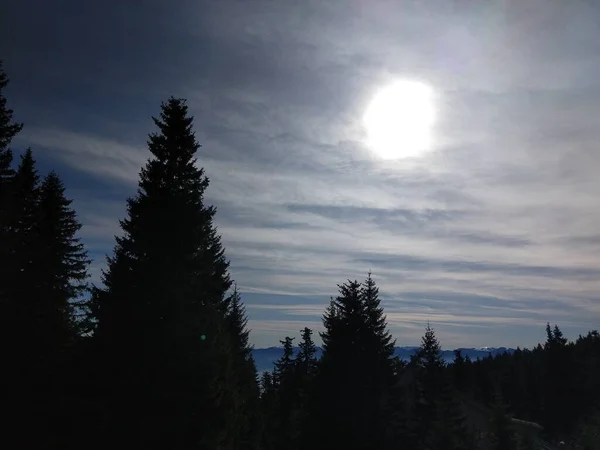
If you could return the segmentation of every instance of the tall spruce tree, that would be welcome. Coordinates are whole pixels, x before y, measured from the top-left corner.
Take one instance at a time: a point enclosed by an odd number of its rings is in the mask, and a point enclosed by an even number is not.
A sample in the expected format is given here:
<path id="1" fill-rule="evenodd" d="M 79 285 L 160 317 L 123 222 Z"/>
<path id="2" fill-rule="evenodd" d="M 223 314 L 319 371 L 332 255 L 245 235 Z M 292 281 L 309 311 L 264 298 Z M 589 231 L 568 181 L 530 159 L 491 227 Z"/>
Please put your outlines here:
<path id="1" fill-rule="evenodd" d="M 277 409 L 273 412 L 276 417 L 270 417 L 276 424 L 274 430 L 274 448 L 279 450 L 294 449 L 296 442 L 296 437 L 298 426 L 297 418 L 298 396 L 297 362 L 293 345 L 294 338 L 287 336 L 280 342 L 283 346 L 283 351 L 281 357 L 274 363 L 273 379 L 276 390 L 277 400 Z"/>
<path id="2" fill-rule="evenodd" d="M 316 373 L 317 367 L 316 350 L 317 352 L 316 346 L 312 338 L 313 331 L 310 328 L 306 327 L 301 330 L 301 341 L 299 345 L 299 351 L 296 360 L 297 370 L 303 380 L 303 384 L 310 382 Z"/>
<path id="3" fill-rule="evenodd" d="M 389 419 L 385 403 L 389 398 L 394 379 L 393 377 L 396 369 L 396 361 L 394 357 L 394 350 L 395 342 L 387 328 L 386 317 L 380 304 L 379 290 L 369 271 L 367 278 L 361 285 L 361 300 L 364 306 L 365 324 L 364 332 L 365 360 L 363 364 L 370 370 L 363 393 L 367 399 L 364 403 L 368 422 L 366 426 L 367 431 L 374 434 L 371 441 L 374 448 L 383 446 L 384 431 L 387 427 L 386 423 Z M 370 399 L 377 399 L 377 401 L 370 401 Z"/>
<path id="4" fill-rule="evenodd" d="M 441 345 L 436 336 L 434 331 L 428 323 L 425 330 L 425 335 L 422 337 L 421 344 L 416 354 L 416 364 L 429 373 L 436 373 L 440 371 L 445 367 L 445 363 L 443 359 Z"/>
<path id="5" fill-rule="evenodd" d="M 75 212 L 71 207 L 72 201 L 65 196 L 65 189 L 59 177 L 54 171 L 44 178 L 39 190 L 39 199 L 35 231 L 37 250 L 33 263 L 35 279 L 32 284 L 35 288 L 35 323 L 32 327 L 32 334 L 36 335 L 38 352 L 43 364 L 37 378 L 39 391 L 45 398 L 45 407 L 43 407 L 38 436 L 42 441 L 41 447 L 49 447 L 51 443 L 60 443 L 61 448 L 75 447 L 72 427 L 79 419 L 78 407 L 83 390 L 74 392 L 73 388 L 79 384 L 79 373 L 75 371 L 78 358 L 75 353 L 79 337 L 75 309 L 81 306 L 87 285 L 89 258 L 77 235 L 81 227 Z"/>
<path id="6" fill-rule="evenodd" d="M 300 330 L 301 336 L 301 341 L 299 344 L 299 350 L 296 359 L 296 367 L 297 391 L 298 395 L 296 408 L 297 412 L 296 417 L 296 434 L 294 437 L 298 448 L 304 448 L 306 445 L 306 437 L 311 433 L 309 415 L 309 403 L 313 389 L 314 379 L 317 373 L 318 367 L 318 361 L 316 357 L 317 348 L 312 337 L 313 332 L 310 328 L 306 327 Z"/>
<path id="7" fill-rule="evenodd" d="M 13 110 L 8 108 L 7 104 L 7 100 L 3 92 L 9 81 L 7 76 L 3 69 L 1 59 L 0 61 L 0 243 L 0 268 L 0 304 L 8 301 L 7 296 L 10 294 L 8 288 L 11 283 L 11 272 L 8 268 L 13 262 L 10 252 L 13 244 L 12 240 L 15 235 L 9 231 L 14 211 L 12 210 L 13 200 L 10 192 L 14 172 L 11 166 L 13 159 L 13 155 L 9 146 L 13 138 L 21 130 L 23 125 L 13 121 Z"/>
<path id="8" fill-rule="evenodd" d="M 37 225 L 39 201 L 39 177 L 31 149 L 27 149 L 25 153 L 21 156 L 21 160 L 11 184 L 11 212 L 7 225 L 8 238 L 3 248 L 6 253 L 7 263 L 1 270 L 6 277 L 3 284 L 4 295 L 2 300 L 6 309 L 4 317 L 11 318 L 10 325 L 15 326 L 31 312 L 29 308 L 36 302 L 35 293 L 36 278 L 35 269 L 35 261 L 38 253 L 37 230 Z M 28 333 L 18 341 L 23 343 L 32 336 Z"/>
<path id="9" fill-rule="evenodd" d="M 159 131 L 149 136 L 148 147 L 152 155 L 141 173 L 137 195 L 127 201 L 128 218 L 121 221 L 123 236 L 117 238 L 113 256 L 108 259 L 108 267 L 103 275 L 104 289 L 96 289 L 97 322 L 95 338 L 102 355 L 102 375 L 109 425 L 105 434 L 110 441 L 117 439 L 136 448 L 149 447 L 224 449 L 232 448 L 237 439 L 234 416 L 239 414 L 235 383 L 234 343 L 227 322 L 228 302 L 224 299 L 231 283 L 222 245 L 213 222 L 216 209 L 204 204 L 204 193 L 210 182 L 202 169 L 196 167 L 195 155 L 199 147 L 192 129 L 193 118 L 189 115 L 185 100 L 171 97 L 162 107 L 160 117 L 153 120 Z"/>
<path id="10" fill-rule="evenodd" d="M 278 388 L 283 384 L 290 382 L 294 375 L 295 361 L 293 343 L 294 338 L 287 336 L 280 342 L 283 346 L 283 352 L 281 357 L 274 363 L 273 380 L 274 384 Z"/>
<path id="11" fill-rule="evenodd" d="M 279 418 L 277 414 L 279 410 L 279 406 L 277 389 L 273 381 L 273 374 L 269 370 L 262 373 L 260 385 L 261 386 L 260 407 L 261 414 L 260 421 L 260 429 L 261 435 L 259 448 L 267 450 L 276 450 L 279 428 Z"/>
<path id="12" fill-rule="evenodd" d="M 249 343 L 249 331 L 247 327 L 247 318 L 244 306 L 236 285 L 232 293 L 227 300 L 228 304 L 227 321 L 231 338 L 233 342 L 233 352 L 235 372 L 235 379 L 237 391 L 236 398 L 239 404 L 240 413 L 232 418 L 238 421 L 236 425 L 238 442 L 234 445 L 236 449 L 253 449 L 257 447 L 260 439 L 259 420 L 259 389 L 255 362 L 251 353 L 252 349 Z"/>
<path id="13" fill-rule="evenodd" d="M 464 416 L 459 403 L 449 374 L 442 356 L 442 349 L 433 329 L 427 324 L 421 345 L 411 363 L 416 373 L 415 380 L 413 384 L 413 411 L 411 436 L 417 440 L 411 444 L 419 448 L 428 448 L 433 450 L 454 449 L 458 450 L 470 448 L 473 442 L 466 428 Z"/>
<path id="14" fill-rule="evenodd" d="M 440 420 L 440 399 L 442 392 L 444 363 L 441 351 L 441 346 L 432 328 L 428 323 L 421 341 L 421 345 L 411 360 L 410 366 L 415 375 L 412 383 L 411 426 L 409 432 L 411 439 L 410 445 L 416 448 L 428 448 L 433 449 L 435 446 L 433 430 Z"/>
<path id="15" fill-rule="evenodd" d="M 81 226 L 78 222 L 74 211 L 70 207 L 71 201 L 65 198 L 63 185 L 56 173 L 49 174 L 40 186 L 32 152 L 29 148 L 22 157 L 11 186 L 12 215 L 8 224 L 10 236 L 6 246 L 9 264 L 3 269 L 8 275 L 4 285 L 3 317 L 9 320 L 1 330 L 13 338 L 1 340 L 4 344 L 10 342 L 8 350 L 3 353 L 8 361 L 10 385 L 17 398 L 11 397 L 17 410 L 27 416 L 30 424 L 37 431 L 26 436 L 24 445 L 47 447 L 60 442 L 63 447 L 65 438 L 70 433 L 66 426 L 70 412 L 67 400 L 72 386 L 71 355 L 78 336 L 73 313 L 73 303 L 80 299 L 85 288 L 88 258 L 76 235 Z"/>
<path id="16" fill-rule="evenodd" d="M 38 331 L 46 336 L 46 345 L 54 346 L 53 353 L 58 354 L 65 352 L 77 336 L 77 326 L 74 309 L 82 304 L 83 296 L 88 288 L 87 284 L 89 259 L 83 245 L 77 235 L 81 227 L 75 212 L 71 207 L 72 201 L 65 196 L 65 189 L 61 180 L 55 172 L 51 172 L 44 179 L 41 185 L 39 194 L 39 207 L 35 232 L 38 245 L 35 266 L 36 279 L 35 283 L 41 298 Z"/>
<path id="17" fill-rule="evenodd" d="M 383 438 L 386 425 L 383 415 L 387 393 L 391 385 L 394 370 L 393 343 L 386 328 L 383 312 L 379 305 L 378 292 L 370 275 L 365 282 L 350 281 L 339 286 L 339 295 L 331 301 L 323 319 L 325 330 L 321 335 L 323 342 L 323 351 L 311 406 L 311 425 L 316 432 L 313 444 L 316 448 L 378 449 L 384 446 Z"/>
<path id="18" fill-rule="evenodd" d="M 36 217 L 39 201 L 39 178 L 31 150 L 28 149 L 22 156 L 15 175 L 10 182 L 10 214 L 4 217 L 3 235 L 5 239 L 0 246 L 3 260 L 0 304 L 2 321 L 0 341 L 4 362 L 3 379 L 5 386 L 9 386 L 2 404 L 5 415 L 10 420 L 5 424 L 7 432 L 2 438 L 11 440 L 12 433 L 19 425 L 29 421 L 38 426 L 45 411 L 40 407 L 44 403 L 40 398 L 39 381 L 44 379 L 42 352 L 40 350 L 43 344 L 38 337 L 36 326 L 40 324 L 38 318 L 40 298 L 36 295 L 34 265 L 37 247 L 35 232 L 36 228 Z M 34 435 L 30 434 L 22 438 L 20 442 L 26 448 L 35 448 L 39 443 Z"/>
<path id="19" fill-rule="evenodd" d="M 377 349 L 379 353 L 376 354 L 378 363 L 383 365 L 382 374 L 391 373 L 388 369 L 394 364 L 392 358 L 394 351 L 395 342 L 387 328 L 386 318 L 380 305 L 379 290 L 369 271 L 367 279 L 362 283 L 361 290 L 361 299 L 364 305 L 364 309 L 367 334 L 364 338 L 371 344 L 373 349 Z"/>

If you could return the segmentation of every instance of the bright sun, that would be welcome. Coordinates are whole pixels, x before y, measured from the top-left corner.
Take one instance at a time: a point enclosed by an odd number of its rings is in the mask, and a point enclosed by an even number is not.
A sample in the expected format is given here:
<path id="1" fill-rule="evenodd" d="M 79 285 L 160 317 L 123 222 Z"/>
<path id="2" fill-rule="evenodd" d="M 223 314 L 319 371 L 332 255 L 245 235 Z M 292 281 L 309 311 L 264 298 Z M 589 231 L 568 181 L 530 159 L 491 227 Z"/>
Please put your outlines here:
<path id="1" fill-rule="evenodd" d="M 435 119 L 435 113 L 433 91 L 427 84 L 415 81 L 402 80 L 390 85 L 380 90 L 372 100 L 364 116 L 364 123 L 367 129 L 368 139 L 367 143 L 372 150 L 384 159 L 391 159 L 413 157 L 430 148 L 432 139 L 432 130 Z"/>

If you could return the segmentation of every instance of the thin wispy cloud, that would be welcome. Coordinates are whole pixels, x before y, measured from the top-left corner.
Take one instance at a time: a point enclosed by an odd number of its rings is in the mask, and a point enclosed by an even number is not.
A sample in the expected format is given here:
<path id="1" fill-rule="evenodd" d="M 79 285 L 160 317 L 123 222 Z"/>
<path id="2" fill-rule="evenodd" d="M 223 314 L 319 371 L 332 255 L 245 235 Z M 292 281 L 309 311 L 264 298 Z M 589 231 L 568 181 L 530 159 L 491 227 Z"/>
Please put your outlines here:
<path id="1" fill-rule="evenodd" d="M 595 122 L 600 112 L 600 84 L 594 75 L 600 68 L 597 50 L 599 9 L 587 1 L 506 1 L 487 5 L 455 2 L 305 2 L 297 7 L 284 3 L 228 1 L 206 3 L 182 2 L 175 8 L 159 2 L 122 9 L 113 0 L 104 6 L 105 16 L 84 28 L 96 11 L 91 7 L 59 17 L 50 12 L 48 28 L 64 30 L 42 48 L 42 34 L 15 39 L 18 23 L 28 23 L 28 1 L 11 6 L 16 26 L 2 32 L 2 42 L 17 41 L 22 49 L 6 49 L 5 67 L 13 80 L 8 96 L 25 127 L 16 144 L 32 146 L 43 166 L 61 168 L 85 228 L 81 232 L 94 257 L 94 277 L 103 265 L 103 254 L 111 252 L 126 197 L 134 195 L 140 167 L 150 155 L 144 146 L 160 101 L 172 94 L 188 98 L 201 148 L 197 159 L 211 180 L 206 199 L 218 207 L 217 220 L 237 284 L 246 296 L 256 346 L 274 345 L 287 333 L 296 334 L 303 325 L 319 327 L 319 317 L 337 284 L 348 278 L 364 278 L 371 269 L 381 289 L 390 325 L 400 344 L 416 344 L 427 320 L 436 325 L 444 346 L 530 345 L 543 338 L 543 323 L 556 322 L 573 335 L 587 331 L 600 319 L 600 237 L 600 162 L 596 148 L 600 132 Z M 414 160 L 381 161 L 366 148 L 362 115 L 375 90 L 399 76 L 430 82 L 436 92 L 437 120 L 432 151 Z M 26 52 L 38 55 L 41 70 L 34 71 Z M 139 53 L 150 43 L 157 48 L 152 56 Z M 87 186 L 86 181 L 104 183 L 102 188 Z M 125 33 L 124 23 L 137 24 Z M 94 55 L 105 55 L 102 66 Z"/>

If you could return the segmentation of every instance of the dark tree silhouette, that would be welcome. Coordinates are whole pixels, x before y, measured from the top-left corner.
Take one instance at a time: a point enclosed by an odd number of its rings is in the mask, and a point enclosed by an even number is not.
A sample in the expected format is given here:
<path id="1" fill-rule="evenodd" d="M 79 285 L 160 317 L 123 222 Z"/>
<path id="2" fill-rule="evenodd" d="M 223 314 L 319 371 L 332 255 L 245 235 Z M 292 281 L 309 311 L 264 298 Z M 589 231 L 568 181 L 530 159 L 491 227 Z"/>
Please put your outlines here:
<path id="1" fill-rule="evenodd" d="M 12 184 L 12 179 L 14 176 L 14 172 L 11 167 L 13 156 L 9 146 L 13 138 L 22 128 L 22 124 L 14 123 L 12 117 L 14 112 L 7 107 L 7 101 L 3 92 L 9 81 L 7 76 L 2 67 L 2 62 L 0 59 L 0 242 L 4 243 L 0 247 L 0 298 L 0 302 L 5 302 L 9 293 L 7 289 L 11 282 L 10 273 L 7 269 L 12 262 L 12 258 L 10 254 L 13 236 L 10 229 L 14 211 L 12 211 L 12 197 L 9 192 Z"/>
<path id="2" fill-rule="evenodd" d="M 306 384 L 310 382 L 316 373 L 317 367 L 317 360 L 315 355 L 317 350 L 314 342 L 312 338 L 313 331 L 307 327 L 306 327 L 301 330 L 301 341 L 299 345 L 299 351 L 296 360 L 297 370 L 303 380 L 303 384 Z"/>
<path id="3" fill-rule="evenodd" d="M 473 443 L 471 437 L 467 431 L 464 416 L 457 399 L 452 380 L 442 356 L 441 345 L 435 334 L 434 330 L 428 324 L 419 349 L 411 362 L 415 375 L 413 386 L 413 404 L 410 435 L 412 440 L 412 444 L 419 448 L 444 449 L 463 449 L 470 448 Z"/>
<path id="4" fill-rule="evenodd" d="M 2 271 L 6 277 L 3 284 L 3 305 L 6 312 L 3 316 L 13 318 L 8 325 L 18 327 L 31 311 L 30 307 L 36 301 L 35 296 L 36 273 L 34 264 L 38 251 L 36 234 L 39 202 L 39 177 L 31 150 L 28 150 L 23 154 L 15 176 L 11 184 L 11 214 L 9 218 L 7 230 L 8 234 L 6 244 L 2 246 L 6 252 L 7 261 Z M 18 333 L 17 328 L 13 332 Z"/>
<path id="5" fill-rule="evenodd" d="M 36 281 L 34 267 L 37 249 L 36 234 L 36 218 L 39 202 L 39 177 L 31 150 L 28 149 L 21 157 L 19 165 L 9 187 L 10 195 L 9 199 L 10 213 L 4 220 L 4 240 L 1 246 L 3 259 L 2 274 L 2 292 L 0 316 L 2 320 L 0 342 L 5 363 L 3 373 L 5 386 L 10 386 L 2 403 L 8 419 L 5 438 L 9 439 L 16 427 L 29 421 L 36 425 L 41 424 L 45 413 L 44 402 L 39 397 L 45 394 L 45 390 L 39 390 L 39 383 L 44 377 L 42 351 L 43 341 L 40 342 L 36 327 L 40 322 L 38 317 L 40 300 L 35 289 Z M 34 447 L 40 445 L 39 436 L 28 435 L 23 437 L 22 444 Z"/>
<path id="6" fill-rule="evenodd" d="M 38 240 L 37 257 L 35 262 L 36 284 L 40 297 L 44 297 L 44 301 L 40 303 L 40 323 L 37 327 L 41 334 L 46 336 L 46 345 L 53 345 L 57 353 L 66 350 L 77 336 L 78 323 L 75 319 L 74 309 L 83 302 L 83 295 L 87 290 L 88 266 L 90 262 L 83 245 L 77 235 L 82 226 L 77 219 L 75 211 L 71 208 L 72 200 L 66 198 L 63 184 L 56 172 L 52 172 L 44 178 L 40 188 L 38 219 L 35 233 Z"/>
<path id="7" fill-rule="evenodd" d="M 71 432 L 66 425 L 73 412 L 69 406 L 73 378 L 72 357 L 78 338 L 78 330 L 73 311 L 73 304 L 80 300 L 86 288 L 87 268 L 89 261 L 77 234 L 81 226 L 65 195 L 65 190 L 59 177 L 53 172 L 46 176 L 41 186 L 32 153 L 29 149 L 22 156 L 10 189 L 12 214 L 7 229 L 9 236 L 6 245 L 8 264 L 3 270 L 8 275 L 3 287 L 2 316 L 8 319 L 2 329 L 6 336 L 12 336 L 9 347 L 3 354 L 9 363 L 7 377 L 12 388 L 5 405 L 13 404 L 15 417 L 27 420 L 37 431 L 21 438 L 23 445 L 47 447 L 64 440 Z"/>
<path id="8" fill-rule="evenodd" d="M 296 359 L 296 378 L 297 386 L 296 423 L 297 427 L 295 436 L 296 448 L 304 448 L 307 444 L 307 438 L 312 432 L 310 426 L 309 407 L 314 385 L 314 380 L 318 370 L 318 361 L 316 357 L 317 348 L 312 337 L 313 331 L 307 327 L 300 330 L 301 336 L 301 341 L 299 345 L 299 350 Z"/>
<path id="9" fill-rule="evenodd" d="M 393 347 L 379 303 L 378 291 L 370 275 L 365 282 L 350 281 L 339 286 L 339 295 L 332 300 L 323 318 L 325 330 L 321 335 L 323 342 L 323 355 L 321 359 L 311 409 L 312 426 L 315 430 L 314 445 L 318 448 L 383 448 L 385 425 L 384 415 L 387 393 L 391 386 L 394 372 Z"/>
<path id="10" fill-rule="evenodd" d="M 247 327 L 247 318 L 244 306 L 236 285 L 233 292 L 227 300 L 228 304 L 227 321 L 229 332 L 233 342 L 233 352 L 235 372 L 236 392 L 235 398 L 239 405 L 240 413 L 232 417 L 238 421 L 235 425 L 238 441 L 234 444 L 236 449 L 252 449 L 257 447 L 260 439 L 259 418 L 259 389 L 255 362 L 251 353 L 252 348 L 249 343 L 249 331 Z"/>
<path id="11" fill-rule="evenodd" d="M 141 172 L 137 195 L 127 202 L 128 217 L 120 223 L 124 234 L 117 238 L 114 253 L 103 276 L 104 289 L 96 289 L 95 296 L 98 325 L 94 336 L 102 355 L 101 377 L 105 391 L 100 395 L 107 400 L 108 437 L 136 447 L 161 446 L 173 448 L 228 448 L 238 439 L 235 418 L 240 412 L 235 393 L 234 343 L 227 322 L 228 305 L 225 295 L 231 284 L 223 248 L 213 222 L 216 208 L 205 206 L 203 197 L 209 182 L 202 169 L 197 168 L 194 156 L 198 149 L 186 103 L 183 99 L 170 98 L 162 107 L 160 117 L 153 119 L 160 132 L 151 135 L 148 144 L 152 156 Z"/>
<path id="12" fill-rule="evenodd" d="M 279 436 L 279 419 L 276 414 L 279 410 L 278 394 L 273 379 L 273 374 L 268 371 L 262 374 L 260 384 L 261 388 L 260 407 L 261 415 L 260 432 L 261 430 L 260 448 L 268 450 L 275 450 Z"/>
<path id="13" fill-rule="evenodd" d="M 7 100 L 4 95 L 3 90 L 8 84 L 9 80 L 7 75 L 3 69 L 2 61 L 0 59 L 0 193 L 2 193 L 6 187 L 5 182 L 7 177 L 10 179 L 12 175 L 11 165 L 13 156 L 9 146 L 14 136 L 20 132 L 23 126 L 22 124 L 13 122 L 13 110 L 7 107 Z"/>
<path id="14" fill-rule="evenodd" d="M 285 337 L 285 339 L 279 342 L 283 345 L 283 355 L 274 363 L 273 380 L 274 384 L 277 388 L 282 384 L 291 380 L 294 375 L 295 361 L 293 343 L 294 338 L 289 337 Z"/>
<path id="15" fill-rule="evenodd" d="M 13 110 L 7 107 L 7 101 L 3 92 L 9 81 L 7 76 L 3 69 L 1 59 L 0 62 L 0 242 L 4 243 L 0 247 L 0 287 L 0 302 L 4 302 L 9 294 L 6 290 L 11 281 L 10 272 L 6 270 L 13 261 L 9 252 L 12 245 L 11 240 L 14 236 L 10 230 L 13 213 L 12 208 L 12 197 L 9 192 L 11 188 L 14 172 L 11 166 L 13 155 L 9 146 L 13 138 L 22 128 L 22 124 L 13 122 Z"/>
<path id="16" fill-rule="evenodd" d="M 44 440 L 44 447 L 54 440 L 65 447 L 73 443 L 73 426 L 79 418 L 76 406 L 82 393 L 72 390 L 79 382 L 76 370 L 77 361 L 74 355 L 79 337 L 79 323 L 74 310 L 82 305 L 87 287 L 86 281 L 88 276 L 87 268 L 90 262 L 77 234 L 81 226 L 71 205 L 72 201 L 66 198 L 65 189 L 59 177 L 54 171 L 44 178 L 40 188 L 35 230 L 37 251 L 33 264 L 35 295 L 35 326 L 31 320 L 31 334 L 35 336 L 41 367 L 37 367 L 38 375 L 38 392 L 46 394 L 39 397 L 44 401 L 38 436 Z"/>

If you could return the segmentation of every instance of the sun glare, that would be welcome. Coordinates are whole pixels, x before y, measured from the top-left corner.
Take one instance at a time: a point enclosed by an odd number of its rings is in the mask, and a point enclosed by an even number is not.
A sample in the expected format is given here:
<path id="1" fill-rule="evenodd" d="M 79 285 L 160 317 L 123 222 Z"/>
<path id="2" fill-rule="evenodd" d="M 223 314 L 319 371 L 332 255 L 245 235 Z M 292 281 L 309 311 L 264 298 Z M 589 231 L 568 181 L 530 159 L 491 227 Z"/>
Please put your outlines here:
<path id="1" fill-rule="evenodd" d="M 386 159 L 404 158 L 417 156 L 431 147 L 432 131 L 435 119 L 434 97 L 432 88 L 426 84 L 420 82 L 404 80 L 396 82 L 380 90 L 370 103 L 364 116 L 364 123 L 366 127 L 368 137 L 367 144 L 380 157 Z"/>

